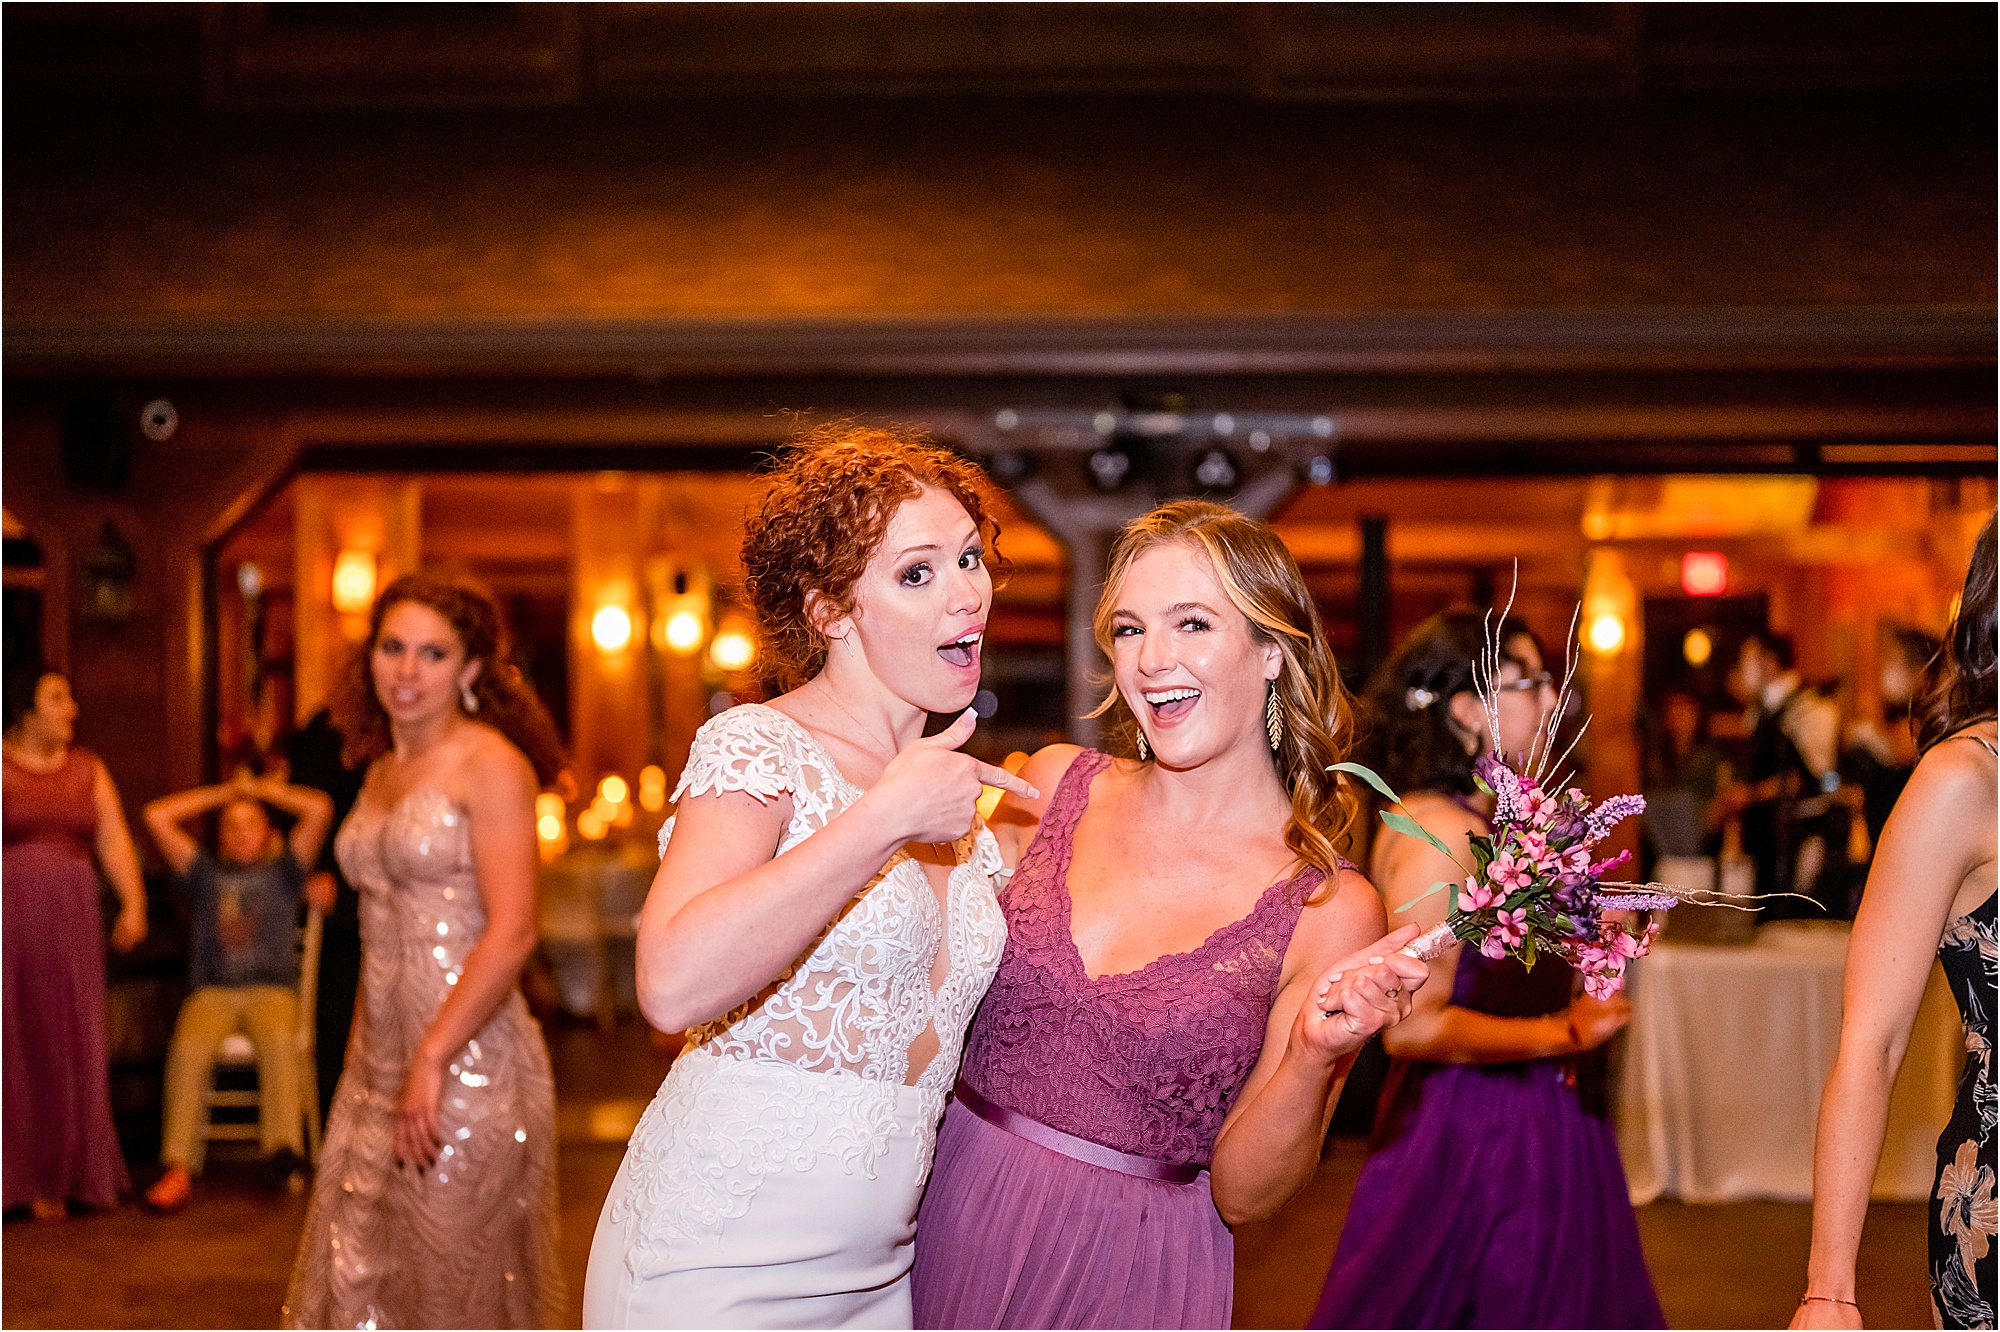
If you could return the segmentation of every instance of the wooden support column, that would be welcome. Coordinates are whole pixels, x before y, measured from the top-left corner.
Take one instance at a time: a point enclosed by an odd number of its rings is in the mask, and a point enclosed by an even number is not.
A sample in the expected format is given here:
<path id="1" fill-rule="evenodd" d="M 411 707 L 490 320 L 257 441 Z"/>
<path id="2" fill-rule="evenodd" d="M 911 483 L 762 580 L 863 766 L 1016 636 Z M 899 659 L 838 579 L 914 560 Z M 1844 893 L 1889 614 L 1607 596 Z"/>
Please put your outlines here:
<path id="1" fill-rule="evenodd" d="M 649 625 L 640 582 L 640 556 L 646 538 L 643 496 L 639 487 L 620 473 L 606 473 L 576 486 L 572 502 L 573 590 L 571 620 L 571 752 L 573 772 L 586 799 L 601 777 L 614 771 L 632 783 L 648 759 L 649 715 L 645 658 Z M 627 633 L 623 644 L 601 646 L 593 632 L 593 622 L 604 610 L 623 611 Z"/>
<path id="2" fill-rule="evenodd" d="M 340 614 L 331 600 L 334 562 L 342 550 L 360 550 L 374 555 L 376 594 L 397 578 L 420 567 L 422 483 L 409 478 L 304 475 L 295 482 L 294 548 L 295 552 L 294 615 L 295 722 L 302 724 L 325 705 L 353 647 L 367 636 L 367 613 Z"/>

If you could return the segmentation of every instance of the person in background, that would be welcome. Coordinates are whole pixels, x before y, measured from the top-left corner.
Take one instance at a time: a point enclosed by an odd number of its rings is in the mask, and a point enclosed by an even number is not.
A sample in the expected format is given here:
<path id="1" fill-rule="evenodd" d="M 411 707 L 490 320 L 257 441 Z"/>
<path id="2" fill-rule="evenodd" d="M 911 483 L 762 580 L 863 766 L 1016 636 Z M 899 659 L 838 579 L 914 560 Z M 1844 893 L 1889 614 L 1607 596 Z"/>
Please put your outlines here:
<path id="1" fill-rule="evenodd" d="M 1822 1097 L 1815 1144 L 1812 1236 L 1806 1286 L 1793 1328 L 1861 1327 L 1854 1270 L 1871 1188 L 1886 1128 L 1889 1101 L 1934 959 L 1944 968 L 1965 1025 L 1967 1055 L 1953 1115 L 1938 1140 L 1936 1183 L 1930 1205 L 1929 1266 L 1935 1323 L 1942 1328 L 1991 1328 L 1996 1314 L 1996 1115 L 1993 1074 L 1993 1012 L 2000 983 L 2000 937 L 1996 933 L 1996 710 L 1996 561 L 1994 521 L 1990 516 L 1977 540 L 1937 678 L 1918 708 L 1920 760 L 1884 829 L 1848 948 L 1839 1050 Z"/>
<path id="2" fill-rule="evenodd" d="M 331 885 L 333 905 L 323 922 L 315 1021 L 316 1093 L 320 1099 L 323 1123 L 330 1116 L 333 1096 L 342 1069 L 360 982 L 361 954 L 360 901 L 355 889 L 340 872 L 331 838 L 324 840 L 308 881 L 308 891 L 325 892 L 312 884 L 323 877 Z M 363 772 L 341 763 L 341 733 L 333 726 L 330 709 L 323 707 L 286 741 L 286 758 L 292 783 L 325 792 L 333 802 L 332 827 L 344 824 L 361 790 Z"/>
<path id="3" fill-rule="evenodd" d="M 1456 944 L 1437 959 L 1408 1019 L 1384 1032 L 1384 1046 L 1395 1061 L 1377 1125 L 1375 1150 L 1361 1170 L 1326 1286 L 1308 1327 L 1660 1328 L 1666 1325 L 1647 1269 L 1613 1131 L 1586 1077 L 1599 1071 L 1579 1057 L 1598 1049 L 1630 1020 L 1629 1002 L 1576 994 L 1574 972 L 1559 958 L 1544 955 L 1533 968 Z M 1415 629 L 1372 679 L 1366 699 L 1370 730 L 1362 759 L 1403 795 L 1406 814 L 1455 851 L 1488 828 L 1492 800 L 1474 785 L 1474 763 L 1495 748 L 1472 666 L 1485 647 L 1486 617 L 1469 609 L 1442 612 Z M 1501 740 L 1516 763 L 1558 700 L 1539 645 L 1524 623 L 1509 618 L 1494 625 L 1502 663 L 1492 692 Z M 1443 918 L 1447 900 L 1430 886 L 1462 881 L 1466 871 L 1419 838 L 1377 827 L 1369 870 L 1392 915 L 1430 928 Z"/>
<path id="4" fill-rule="evenodd" d="M 1661 701 L 1659 723 L 1646 752 L 1644 795 L 1647 801 L 1643 824 L 1654 855 L 1665 857 L 1698 857 L 1710 853 L 1710 839 L 1717 827 L 1716 800 L 1723 762 L 1721 752 L 1706 739 L 1704 710 L 1698 698 L 1684 689 L 1669 689 Z"/>
<path id="5" fill-rule="evenodd" d="M 1795 666 L 1790 638 L 1759 630 L 1746 638 L 1727 680 L 1731 694 L 1746 707 L 1747 742 L 1743 778 L 1722 793 L 1721 814 L 1740 818 L 1743 851 L 1755 865 L 1759 894 L 1809 892 L 1831 853 L 1846 854 L 1846 808 L 1829 797 L 1837 786 L 1838 710 L 1832 703 L 1805 687 Z M 1798 913 L 1789 902 L 1767 902 L 1761 915 L 1767 920 Z"/>
<path id="6" fill-rule="evenodd" d="M 121 901 L 109 940 L 120 953 L 132 950 L 147 934 L 146 899 L 138 860 L 113 782 L 99 758 L 71 742 L 78 709 L 62 673 L 24 671 L 5 679 L 4 784 L 4 853 L 0 853 L 4 962 L 4 1091 L 4 1151 L 4 1207 L 30 1206 L 37 1220 L 61 1219 L 70 1200 L 92 1207 L 111 1207 L 129 1182 L 110 1111 L 103 925 L 98 874 L 101 869 Z"/>
<path id="7" fill-rule="evenodd" d="M 513 664 L 500 611 L 484 590 L 466 580 L 418 572 L 399 578 L 381 593 L 369 617 L 368 632 L 340 678 L 333 711 L 348 762 L 367 771 L 361 795 L 337 837 L 340 864 L 362 893 L 363 973 L 359 1006 L 282 1315 L 284 1326 L 552 1327 L 566 1303 L 558 1258 L 554 1090 L 547 1048 L 517 986 L 521 969 L 536 943 L 536 793 L 559 771 L 564 756 L 552 722 Z"/>
<path id="8" fill-rule="evenodd" d="M 1890 813 L 1913 772 L 1918 757 L 1912 717 L 1913 702 L 1924 686 L 1928 672 L 1940 649 L 1938 641 L 1922 631 L 1903 625 L 1885 625 L 1880 683 L 1883 717 L 1880 725 L 1864 718 L 1847 726 L 1843 775 L 1862 792 L 1862 809 L 1870 844 L 1878 843 Z"/>
<path id="9" fill-rule="evenodd" d="M 241 1030 L 257 1050 L 260 1133 L 268 1183 L 280 1187 L 302 1166 L 299 1070 L 294 1045 L 298 1025 L 298 909 L 308 864 L 317 856 L 330 826 L 332 803 L 323 793 L 245 774 L 226 784 L 202 787 L 152 801 L 143 809 L 144 822 L 191 904 L 190 994 L 180 1009 L 169 1050 L 164 1091 L 163 1174 L 145 1194 L 146 1204 L 162 1212 L 185 1208 L 193 1192 L 190 1171 L 202 1107 L 222 1041 Z M 218 855 L 210 855 L 180 825 L 219 809 Z M 265 803 L 295 817 L 288 839 L 272 830 Z M 323 915 L 331 905 L 329 885 L 319 884 L 309 904 Z"/>

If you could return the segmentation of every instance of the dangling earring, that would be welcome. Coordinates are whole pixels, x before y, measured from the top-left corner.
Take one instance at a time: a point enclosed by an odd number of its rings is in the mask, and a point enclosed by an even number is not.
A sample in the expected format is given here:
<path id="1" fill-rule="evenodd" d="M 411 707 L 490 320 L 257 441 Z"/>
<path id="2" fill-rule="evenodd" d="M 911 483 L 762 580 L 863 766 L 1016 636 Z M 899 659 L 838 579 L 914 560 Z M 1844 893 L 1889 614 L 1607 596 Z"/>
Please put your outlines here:
<path id="1" fill-rule="evenodd" d="M 1143 730 L 1135 731 L 1138 756 L 1141 762 L 1149 761 L 1150 753 Z"/>
<path id="2" fill-rule="evenodd" d="M 1266 720 L 1271 749 L 1275 752 L 1279 749 L 1283 733 L 1283 718 L 1274 680 L 1267 695 Z"/>
<path id="3" fill-rule="evenodd" d="M 476 714 L 480 708 L 478 699 L 471 689 L 469 684 L 461 684 L 461 700 L 464 711 L 469 714 Z"/>
<path id="4" fill-rule="evenodd" d="M 851 657 L 857 654 L 852 641 L 852 630 L 848 634 L 842 635 L 839 640 L 850 654 Z"/>

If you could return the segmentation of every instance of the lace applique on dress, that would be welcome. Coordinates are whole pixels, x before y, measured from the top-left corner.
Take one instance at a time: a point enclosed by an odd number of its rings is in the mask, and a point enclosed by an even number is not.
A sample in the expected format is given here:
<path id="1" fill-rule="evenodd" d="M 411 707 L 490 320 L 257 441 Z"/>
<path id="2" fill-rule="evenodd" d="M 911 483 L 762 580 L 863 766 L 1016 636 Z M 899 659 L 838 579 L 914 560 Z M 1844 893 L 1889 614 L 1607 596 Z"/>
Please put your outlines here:
<path id="1" fill-rule="evenodd" d="M 911 1043 L 934 1025 L 939 1049 L 915 1082 L 930 1115 L 924 1131 L 931 1136 L 958 1068 L 966 1028 L 997 967 L 1007 934 L 992 887 L 1002 864 L 997 845 L 981 823 L 957 843 L 944 909 L 918 863 L 899 852 L 771 985 L 732 1012 L 688 1031 L 689 1045 L 635 1131 L 628 1166 L 634 1185 L 612 1216 L 639 1215 L 641 1243 L 627 1262 L 662 1257 L 673 1242 L 718 1233 L 723 1222 L 745 1214 L 760 1177 L 780 1168 L 806 1169 L 828 1157 L 871 1176 L 891 1128 L 895 1091 L 909 1081 Z M 794 810 L 777 850 L 781 855 L 824 826 L 860 796 L 811 733 L 774 708 L 747 704 L 714 717 L 697 733 L 675 797 L 739 790 L 765 802 L 789 795 Z M 940 947 L 948 948 L 949 973 L 934 995 L 930 975 Z M 663 854 L 674 827 L 670 819 L 660 835 Z M 931 1154 L 928 1140 L 918 1158 L 927 1172 Z M 745 1064 L 758 1068 L 754 1079 L 741 1076 Z"/>

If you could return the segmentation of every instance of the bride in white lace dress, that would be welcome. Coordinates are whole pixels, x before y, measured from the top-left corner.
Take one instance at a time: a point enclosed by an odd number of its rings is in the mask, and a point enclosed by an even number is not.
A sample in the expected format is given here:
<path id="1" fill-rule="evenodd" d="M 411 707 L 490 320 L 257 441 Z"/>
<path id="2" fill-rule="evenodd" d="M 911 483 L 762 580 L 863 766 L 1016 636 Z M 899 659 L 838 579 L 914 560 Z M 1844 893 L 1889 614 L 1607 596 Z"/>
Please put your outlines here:
<path id="1" fill-rule="evenodd" d="M 921 738 L 926 712 L 961 712 L 974 695 L 992 585 L 985 554 L 996 527 L 986 515 L 977 471 L 954 455 L 889 432 L 848 428 L 809 439 L 792 453 L 745 529 L 744 577 L 770 653 L 803 684 L 765 705 L 738 706 L 712 719 L 695 737 L 661 841 L 663 860 L 641 919 L 638 958 L 641 1005 L 656 1027 L 688 1031 L 689 1043 L 638 1126 L 601 1214 L 586 1273 L 585 1327 L 911 1326 L 908 1278 L 916 1210 L 967 1026 L 998 964 L 1006 933 L 993 893 L 1004 872 L 999 848 L 975 812 L 982 783 L 1022 790 L 1019 779 L 955 751 L 973 732 L 970 711 L 937 737 Z"/>

